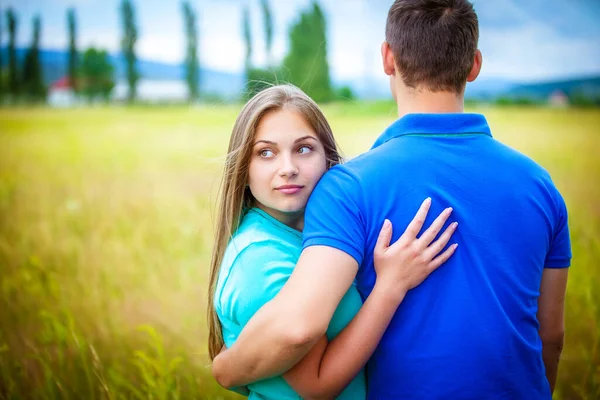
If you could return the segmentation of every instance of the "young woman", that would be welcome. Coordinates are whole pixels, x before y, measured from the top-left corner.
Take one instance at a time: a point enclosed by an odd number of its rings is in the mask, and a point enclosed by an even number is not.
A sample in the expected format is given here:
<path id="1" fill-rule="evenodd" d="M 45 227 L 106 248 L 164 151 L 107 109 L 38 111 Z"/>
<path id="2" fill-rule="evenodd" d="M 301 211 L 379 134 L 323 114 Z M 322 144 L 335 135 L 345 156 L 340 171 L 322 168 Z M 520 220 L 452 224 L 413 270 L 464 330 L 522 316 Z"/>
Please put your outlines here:
<path id="1" fill-rule="evenodd" d="M 275 296 L 290 276 L 301 251 L 304 210 L 310 194 L 321 177 L 327 170 L 342 161 L 330 127 L 316 103 L 300 90 L 289 85 L 271 87 L 257 94 L 245 105 L 237 119 L 231 136 L 220 195 L 216 240 L 211 264 L 209 302 L 209 354 L 213 360 L 224 346 L 231 346 L 245 325 L 259 308 Z M 422 282 L 430 272 L 447 260 L 455 250 L 454 244 L 443 251 L 456 227 L 453 223 L 434 241 L 450 214 L 451 209 L 445 210 L 419 238 L 408 232 L 419 232 L 431 202 L 426 199 L 403 237 L 389 247 L 392 231 L 389 221 L 385 221 L 374 254 L 377 279 L 374 289 L 363 305 L 357 289 L 352 286 L 338 306 L 326 334 L 296 366 L 281 376 L 254 383 L 237 390 L 257 399 L 339 398 L 344 399 L 364 399 L 366 394 L 363 367 L 371 355 L 405 294 L 406 288 Z M 226 371 L 220 371 L 215 360 L 212 371 L 219 382 L 227 387 Z"/>

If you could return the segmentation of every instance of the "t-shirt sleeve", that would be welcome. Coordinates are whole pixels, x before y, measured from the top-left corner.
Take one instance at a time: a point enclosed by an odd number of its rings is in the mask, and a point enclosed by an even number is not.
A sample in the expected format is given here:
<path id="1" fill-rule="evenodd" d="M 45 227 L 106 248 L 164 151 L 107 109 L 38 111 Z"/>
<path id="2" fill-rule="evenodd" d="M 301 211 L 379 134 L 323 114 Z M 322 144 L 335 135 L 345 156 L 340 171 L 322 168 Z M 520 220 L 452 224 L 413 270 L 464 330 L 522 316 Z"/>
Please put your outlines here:
<path id="1" fill-rule="evenodd" d="M 350 255 L 361 265 L 364 257 L 366 236 L 363 216 L 364 204 L 361 187 L 355 177 L 346 169 L 341 166 L 336 166 L 326 173 L 317 185 L 310 197 L 305 213 L 305 223 L 303 233 L 303 248 L 316 245 L 322 245 L 338 249 Z"/>
<path id="2" fill-rule="evenodd" d="M 554 228 L 554 233 L 545 262 L 545 268 L 565 268 L 570 266 L 572 254 L 571 251 L 571 245 L 568 224 L 568 218 L 566 206 L 564 200 L 558 191 L 556 192 L 557 200 L 557 216 Z"/>
<path id="3" fill-rule="evenodd" d="M 225 304 L 225 312 L 232 321 L 240 326 L 244 326 L 260 308 L 274 297 L 279 292 L 290 276 L 296 261 L 295 256 L 285 249 L 282 245 L 275 241 L 262 241 L 251 244 L 242 250 L 235 260 L 224 286 L 222 297 Z"/>

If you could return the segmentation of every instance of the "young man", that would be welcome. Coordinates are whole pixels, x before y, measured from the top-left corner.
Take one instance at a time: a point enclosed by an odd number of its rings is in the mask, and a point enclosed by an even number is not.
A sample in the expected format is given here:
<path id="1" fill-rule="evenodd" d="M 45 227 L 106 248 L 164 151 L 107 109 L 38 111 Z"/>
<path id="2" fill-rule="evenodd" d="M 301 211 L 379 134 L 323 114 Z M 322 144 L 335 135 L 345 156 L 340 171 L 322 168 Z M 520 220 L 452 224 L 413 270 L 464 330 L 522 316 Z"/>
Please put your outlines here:
<path id="1" fill-rule="evenodd" d="M 456 255 L 418 287 L 408 292 L 368 365 L 368 399 L 549 399 L 553 390 L 564 335 L 563 312 L 568 268 L 571 256 L 565 203 L 545 170 L 530 159 L 494 140 L 483 115 L 462 113 L 465 84 L 477 77 L 483 60 L 477 46 L 479 21 L 468 0 L 396 0 L 389 12 L 382 51 L 384 71 L 390 77 L 392 93 L 398 105 L 399 119 L 378 138 L 371 151 L 329 171 L 318 184 L 307 206 L 304 231 L 304 249 L 293 275 L 278 295 L 254 315 L 233 347 L 216 358 L 213 371 L 218 380 L 227 386 L 238 386 L 284 372 L 300 360 L 324 333 L 337 305 L 354 280 L 365 299 L 374 285 L 373 250 L 382 220 L 389 218 L 399 234 L 406 227 L 422 198 L 432 197 L 432 215 L 451 205 L 459 227 L 453 238 L 459 245 Z"/>

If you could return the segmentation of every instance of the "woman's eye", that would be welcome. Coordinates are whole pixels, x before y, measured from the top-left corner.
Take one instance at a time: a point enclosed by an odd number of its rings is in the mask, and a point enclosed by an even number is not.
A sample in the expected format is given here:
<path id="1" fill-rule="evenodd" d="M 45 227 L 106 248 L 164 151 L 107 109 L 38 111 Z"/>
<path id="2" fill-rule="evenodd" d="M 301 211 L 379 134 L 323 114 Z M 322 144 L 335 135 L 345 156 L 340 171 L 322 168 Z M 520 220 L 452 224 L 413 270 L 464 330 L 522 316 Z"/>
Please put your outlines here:
<path id="1" fill-rule="evenodd" d="M 309 146 L 301 146 L 298 150 L 297 152 L 300 154 L 307 154 L 311 152 L 312 150 L 313 149 Z"/>
<path id="2" fill-rule="evenodd" d="M 271 150 L 265 149 L 260 151 L 260 156 L 266 158 L 271 157 L 273 156 L 273 152 Z"/>

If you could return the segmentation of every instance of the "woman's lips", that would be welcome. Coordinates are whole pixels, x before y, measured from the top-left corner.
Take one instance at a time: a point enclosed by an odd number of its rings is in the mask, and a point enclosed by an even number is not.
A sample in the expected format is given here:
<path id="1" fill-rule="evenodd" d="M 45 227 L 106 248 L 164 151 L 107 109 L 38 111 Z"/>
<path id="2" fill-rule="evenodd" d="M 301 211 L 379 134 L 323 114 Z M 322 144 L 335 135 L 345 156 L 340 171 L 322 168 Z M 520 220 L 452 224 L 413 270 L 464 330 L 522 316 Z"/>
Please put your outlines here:
<path id="1" fill-rule="evenodd" d="M 300 191 L 304 186 L 298 185 L 283 185 L 278 187 L 275 189 L 285 194 L 294 194 Z"/>

